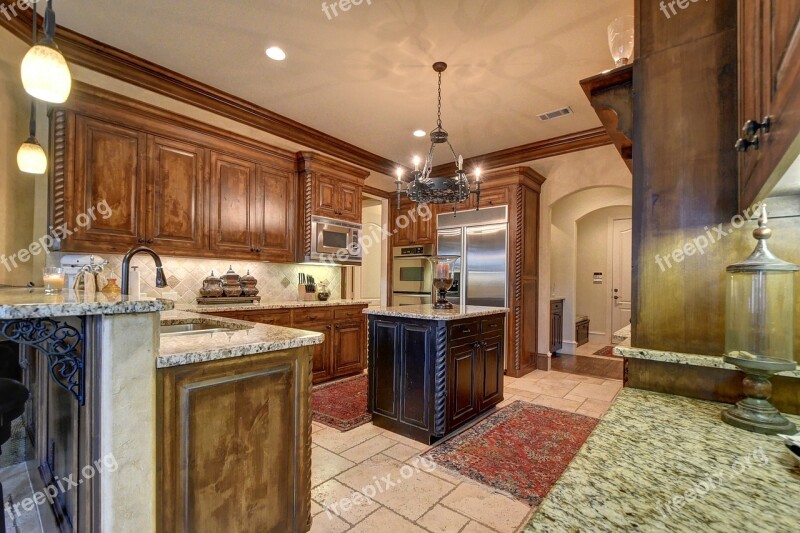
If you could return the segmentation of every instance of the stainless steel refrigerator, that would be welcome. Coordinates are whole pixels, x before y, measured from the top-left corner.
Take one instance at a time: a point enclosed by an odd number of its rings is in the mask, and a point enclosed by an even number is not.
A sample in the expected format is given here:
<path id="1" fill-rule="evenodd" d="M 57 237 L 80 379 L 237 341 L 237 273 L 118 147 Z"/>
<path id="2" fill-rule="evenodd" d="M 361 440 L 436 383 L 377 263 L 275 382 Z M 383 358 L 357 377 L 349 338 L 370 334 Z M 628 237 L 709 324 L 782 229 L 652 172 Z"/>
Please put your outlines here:
<path id="1" fill-rule="evenodd" d="M 464 302 L 468 305 L 507 307 L 508 282 L 507 277 L 508 255 L 508 207 L 502 206 L 471 211 L 459 212 L 455 218 L 451 212 L 438 215 L 437 255 L 458 255 L 461 259 L 455 263 L 454 277 L 456 281 L 447 298 L 455 305 Z"/>

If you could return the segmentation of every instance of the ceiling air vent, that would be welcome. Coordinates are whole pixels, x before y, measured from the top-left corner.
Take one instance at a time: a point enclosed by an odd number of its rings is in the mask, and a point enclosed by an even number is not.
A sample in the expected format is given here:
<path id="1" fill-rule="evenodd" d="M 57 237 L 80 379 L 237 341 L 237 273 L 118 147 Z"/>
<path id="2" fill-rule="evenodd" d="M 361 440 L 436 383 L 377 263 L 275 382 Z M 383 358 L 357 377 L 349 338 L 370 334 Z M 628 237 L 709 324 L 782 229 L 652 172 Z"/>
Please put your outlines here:
<path id="1" fill-rule="evenodd" d="M 569 106 L 564 108 L 544 113 L 537 116 L 542 121 L 546 121 L 554 119 L 560 117 L 573 114 L 573 112 Z"/>

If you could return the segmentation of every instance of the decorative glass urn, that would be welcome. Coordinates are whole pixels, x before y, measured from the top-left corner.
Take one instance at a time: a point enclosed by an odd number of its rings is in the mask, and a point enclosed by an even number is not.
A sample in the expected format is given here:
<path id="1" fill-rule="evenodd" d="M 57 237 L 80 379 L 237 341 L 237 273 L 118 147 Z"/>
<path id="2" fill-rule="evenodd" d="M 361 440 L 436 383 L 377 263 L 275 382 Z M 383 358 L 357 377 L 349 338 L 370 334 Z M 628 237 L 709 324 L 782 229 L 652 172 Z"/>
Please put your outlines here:
<path id="1" fill-rule="evenodd" d="M 736 366 L 746 374 L 742 384 L 747 397 L 722 413 L 723 421 L 741 429 L 764 434 L 795 433 L 797 428 L 770 403 L 772 386 L 769 380 L 772 374 L 796 369 L 794 346 L 794 274 L 800 267 L 777 258 L 768 250 L 767 241 L 773 232 L 767 227 L 766 205 L 762 205 L 758 226 L 752 234 L 759 241 L 752 254 L 744 261 L 731 265 L 727 269 L 729 279 L 726 306 L 725 362 Z"/>
<path id="2" fill-rule="evenodd" d="M 461 256 L 441 255 L 439 256 L 432 256 L 427 259 L 433 264 L 432 284 L 438 296 L 436 301 L 433 305 L 433 309 L 452 309 L 453 305 L 446 298 L 447 291 L 453 286 L 454 280 L 453 274 L 454 268 L 454 264 Z"/>

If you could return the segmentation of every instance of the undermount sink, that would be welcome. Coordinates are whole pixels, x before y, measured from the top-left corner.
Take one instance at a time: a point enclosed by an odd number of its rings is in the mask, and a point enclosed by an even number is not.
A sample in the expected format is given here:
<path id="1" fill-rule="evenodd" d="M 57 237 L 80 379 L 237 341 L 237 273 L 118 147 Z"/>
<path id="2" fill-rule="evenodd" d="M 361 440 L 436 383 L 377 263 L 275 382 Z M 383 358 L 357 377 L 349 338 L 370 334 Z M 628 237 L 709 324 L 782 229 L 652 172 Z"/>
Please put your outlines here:
<path id="1" fill-rule="evenodd" d="M 160 325 L 160 336 L 179 336 L 197 334 L 202 334 L 222 332 L 235 332 L 246 328 L 242 327 L 228 326 L 224 326 L 218 323 L 210 322 L 189 322 L 164 325 Z"/>

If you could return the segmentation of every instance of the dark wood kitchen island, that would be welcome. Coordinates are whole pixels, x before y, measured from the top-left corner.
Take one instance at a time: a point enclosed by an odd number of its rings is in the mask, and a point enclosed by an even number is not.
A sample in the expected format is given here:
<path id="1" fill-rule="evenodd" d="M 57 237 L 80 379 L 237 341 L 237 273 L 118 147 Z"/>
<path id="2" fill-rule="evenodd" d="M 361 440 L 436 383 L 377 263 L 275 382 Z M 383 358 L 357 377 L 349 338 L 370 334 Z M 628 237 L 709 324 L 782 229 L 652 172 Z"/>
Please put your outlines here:
<path id="1" fill-rule="evenodd" d="M 375 425 L 418 441 L 430 444 L 473 421 L 503 400 L 503 380 L 505 361 L 505 321 L 508 308 L 463 306 L 450 310 L 436 310 L 430 305 L 415 306 L 369 308 L 363 311 L 368 315 L 368 357 L 369 381 L 368 404 Z"/>

